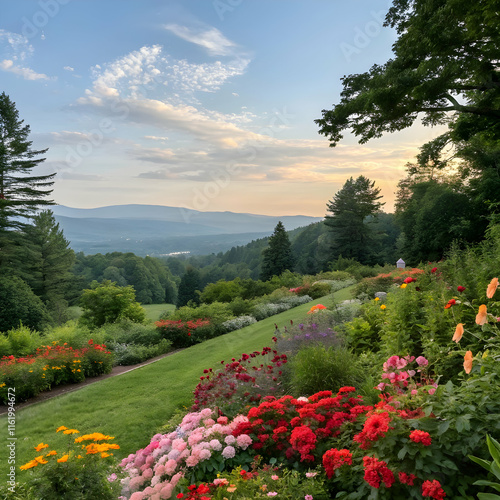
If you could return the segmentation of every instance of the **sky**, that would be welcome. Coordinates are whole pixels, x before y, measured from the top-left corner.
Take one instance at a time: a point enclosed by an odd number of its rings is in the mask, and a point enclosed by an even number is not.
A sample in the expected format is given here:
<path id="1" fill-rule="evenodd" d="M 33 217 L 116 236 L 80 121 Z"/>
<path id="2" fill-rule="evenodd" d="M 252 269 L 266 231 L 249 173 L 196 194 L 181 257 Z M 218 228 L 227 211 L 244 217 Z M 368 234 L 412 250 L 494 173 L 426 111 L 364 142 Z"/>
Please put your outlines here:
<path id="1" fill-rule="evenodd" d="M 367 71 L 374 64 L 383 64 L 392 56 L 391 47 L 396 38 L 394 31 L 381 25 L 391 3 L 386 0 L 118 0 L 3 0 L 0 22 L 0 87 L 15 103 L 20 116 L 30 127 L 34 149 L 49 149 L 36 173 L 57 173 L 52 197 L 57 204 L 80 208 L 127 204 L 178 206 L 203 211 L 226 211 L 273 215 L 325 216 L 326 204 L 351 176 L 365 175 L 381 189 L 386 212 L 392 212 L 397 182 L 405 176 L 405 164 L 414 160 L 419 146 L 440 134 L 440 130 L 418 125 L 361 145 L 350 133 L 333 149 L 313 121 L 339 101 L 343 76 Z"/>

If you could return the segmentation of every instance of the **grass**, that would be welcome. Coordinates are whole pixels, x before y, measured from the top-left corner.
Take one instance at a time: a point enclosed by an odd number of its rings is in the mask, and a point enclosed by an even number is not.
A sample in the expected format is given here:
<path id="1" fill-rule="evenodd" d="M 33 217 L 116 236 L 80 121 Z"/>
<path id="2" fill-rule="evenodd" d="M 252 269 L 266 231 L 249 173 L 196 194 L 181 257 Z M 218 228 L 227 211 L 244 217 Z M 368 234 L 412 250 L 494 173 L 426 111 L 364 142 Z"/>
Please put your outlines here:
<path id="1" fill-rule="evenodd" d="M 351 298 L 350 287 L 334 294 L 271 317 L 242 329 L 180 351 L 149 365 L 119 376 L 100 381 L 69 394 L 63 395 L 16 411 L 15 423 L 16 451 L 16 467 L 20 466 L 32 459 L 36 454 L 33 447 L 42 442 L 49 444 L 51 450 L 63 450 L 69 436 L 54 433 L 56 428 L 63 425 L 69 428 L 76 428 L 82 433 L 98 431 L 115 437 L 115 441 L 121 448 L 115 455 L 121 458 L 147 445 L 152 437 L 172 416 L 177 409 L 189 408 L 193 391 L 204 368 L 217 367 L 222 360 L 228 360 L 243 353 L 261 349 L 271 344 L 275 323 L 281 326 L 305 316 L 311 305 L 321 303 L 327 306 Z M 0 419 L 0 435 L 6 439 L 8 435 L 7 418 L 4 414 Z M 8 470 L 7 460 L 1 460 L 0 473 L 4 478 Z M 17 472 L 17 478 L 22 481 L 23 473 Z"/>

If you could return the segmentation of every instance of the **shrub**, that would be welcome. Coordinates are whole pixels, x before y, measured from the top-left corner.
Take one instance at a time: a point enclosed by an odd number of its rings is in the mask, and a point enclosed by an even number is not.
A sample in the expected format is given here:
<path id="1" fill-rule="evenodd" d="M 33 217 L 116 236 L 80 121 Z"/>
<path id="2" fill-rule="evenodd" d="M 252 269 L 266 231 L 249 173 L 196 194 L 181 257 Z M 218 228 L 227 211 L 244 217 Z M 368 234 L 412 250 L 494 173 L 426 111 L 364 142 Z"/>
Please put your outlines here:
<path id="1" fill-rule="evenodd" d="M 7 337 L 9 344 L 9 355 L 13 355 L 17 357 L 29 355 L 34 353 L 40 344 L 40 336 L 38 332 L 22 325 L 17 328 L 12 329 L 7 332 Z"/>
<path id="2" fill-rule="evenodd" d="M 138 344 L 114 343 L 110 344 L 109 347 L 112 351 L 114 355 L 114 361 L 115 365 L 127 366 L 140 363 L 152 358 L 168 352 L 172 349 L 172 345 L 170 341 L 162 338 L 158 344 L 149 346 Z"/>
<path id="3" fill-rule="evenodd" d="M 332 281 L 321 281 L 315 283 L 311 285 L 308 291 L 308 295 L 314 300 L 318 299 L 322 297 L 331 293 Z"/>
<path id="4" fill-rule="evenodd" d="M 246 315 L 244 316 L 240 316 L 234 319 L 226 321 L 222 325 L 226 330 L 228 332 L 234 331 L 250 325 L 255 323 L 258 321 L 252 316 Z"/>
<path id="5" fill-rule="evenodd" d="M 291 373 L 290 383 L 294 393 L 306 396 L 324 390 L 332 390 L 337 391 L 344 386 L 353 386 L 358 387 L 364 379 L 364 371 L 359 364 L 356 356 L 349 350 L 343 347 L 326 347 L 320 344 L 301 348 L 294 357 L 290 359 L 289 369 Z"/>
<path id="6" fill-rule="evenodd" d="M 113 357 L 111 352 L 107 350 L 106 346 L 104 345 L 95 344 L 91 338 L 88 343 L 88 347 L 82 349 L 83 358 L 82 367 L 86 378 L 87 377 L 92 377 L 112 372 L 111 371 L 113 366 Z"/>
<path id="7" fill-rule="evenodd" d="M 208 319 L 201 319 L 200 318 L 191 321 L 173 320 L 161 320 L 155 323 L 163 338 L 164 338 L 171 342 L 174 348 L 178 348 L 187 347 L 203 341 L 210 337 L 213 330 Z"/>
<path id="8" fill-rule="evenodd" d="M 133 322 L 129 320 L 124 319 L 115 323 L 103 325 L 100 329 L 95 332 L 97 336 L 101 336 L 106 343 L 116 342 L 117 343 L 134 344 L 147 346 L 151 346 L 156 344 L 162 340 L 162 334 L 154 324 L 142 324 Z"/>
<path id="9" fill-rule="evenodd" d="M 97 433 L 83 435 L 75 438 L 75 434 L 79 434 L 78 430 L 58 427 L 57 432 L 62 432 L 68 435 L 68 443 L 65 449 L 58 451 L 51 449 L 50 444 L 41 443 L 34 447 L 39 455 L 21 467 L 21 470 L 29 470 L 27 483 L 36 490 L 36 498 L 70 498 L 76 500 L 82 500 L 92 498 L 104 500 L 111 500 L 116 498 L 119 492 L 118 482 L 108 480 L 113 462 L 112 455 L 112 450 L 119 449 L 119 445 L 107 442 L 113 440 L 113 437 Z"/>

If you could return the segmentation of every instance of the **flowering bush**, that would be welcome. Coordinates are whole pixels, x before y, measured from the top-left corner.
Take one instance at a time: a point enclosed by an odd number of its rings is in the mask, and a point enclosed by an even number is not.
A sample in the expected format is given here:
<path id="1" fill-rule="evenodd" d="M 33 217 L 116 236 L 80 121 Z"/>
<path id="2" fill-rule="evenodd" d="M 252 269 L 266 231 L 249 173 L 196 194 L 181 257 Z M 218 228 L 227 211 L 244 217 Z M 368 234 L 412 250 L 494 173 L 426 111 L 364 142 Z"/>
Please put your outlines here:
<path id="1" fill-rule="evenodd" d="M 198 318 L 199 319 L 186 321 L 180 320 L 176 320 L 166 319 L 158 321 L 155 324 L 162 334 L 164 338 L 172 342 L 173 347 L 177 348 L 182 347 L 187 347 L 203 341 L 210 337 L 211 330 L 210 326 L 211 324 L 209 320 Z"/>
<path id="2" fill-rule="evenodd" d="M 109 442 L 115 438 L 96 432 L 75 437 L 80 431 L 62 426 L 56 430 L 68 436 L 68 447 L 63 451 L 56 451 L 47 444 L 43 442 L 34 447 L 35 451 L 41 454 L 19 468 L 24 471 L 29 470 L 28 484 L 36 488 L 36 498 L 63 498 L 80 499 L 95 498 L 112 500 L 116 498 L 119 489 L 118 485 L 108 478 L 112 464 L 113 450 L 119 449 L 119 445 Z"/>
<path id="3" fill-rule="evenodd" d="M 201 411 L 187 414 L 175 431 L 164 435 L 158 434 L 153 437 L 149 445 L 124 459 L 120 464 L 126 476 L 121 480 L 123 497 L 132 500 L 152 498 L 171 498 L 181 478 L 186 477 L 190 483 L 210 480 L 219 471 L 229 470 L 240 465 L 250 464 L 252 460 L 247 449 L 253 442 L 248 435 L 233 436 L 234 429 L 249 419 L 240 415 L 231 421 L 226 417 L 219 417 L 211 410 L 206 408 Z"/>
<path id="4" fill-rule="evenodd" d="M 265 346 L 262 351 L 255 351 L 249 354 L 242 354 L 239 359 L 233 358 L 230 363 L 226 363 L 223 369 L 217 370 L 210 368 L 204 370 L 204 375 L 200 377 L 200 382 L 194 390 L 194 400 L 193 411 L 199 410 L 203 408 L 217 408 L 227 416 L 233 417 L 246 406 L 260 402 L 264 396 L 272 394 L 282 394 L 283 390 L 281 377 L 283 364 L 287 363 L 287 356 Z"/>
<path id="5" fill-rule="evenodd" d="M 229 332 L 240 329 L 244 327 L 248 326 L 257 322 L 257 320 L 252 316 L 247 315 L 243 315 L 238 317 L 234 319 L 225 321 L 222 325 L 227 332 Z"/>
<path id="6" fill-rule="evenodd" d="M 0 401 L 7 402 L 7 387 L 16 387 L 16 401 L 22 401 L 34 396 L 40 392 L 59 384 L 81 382 L 86 378 L 110 372 L 113 365 L 113 355 L 107 350 L 105 345 L 95 344 L 90 341 L 88 346 L 80 349 L 74 349 L 64 344 L 60 345 L 54 341 L 52 345 L 39 347 L 34 355 L 16 358 L 12 355 L 3 357 L 0 363 Z"/>

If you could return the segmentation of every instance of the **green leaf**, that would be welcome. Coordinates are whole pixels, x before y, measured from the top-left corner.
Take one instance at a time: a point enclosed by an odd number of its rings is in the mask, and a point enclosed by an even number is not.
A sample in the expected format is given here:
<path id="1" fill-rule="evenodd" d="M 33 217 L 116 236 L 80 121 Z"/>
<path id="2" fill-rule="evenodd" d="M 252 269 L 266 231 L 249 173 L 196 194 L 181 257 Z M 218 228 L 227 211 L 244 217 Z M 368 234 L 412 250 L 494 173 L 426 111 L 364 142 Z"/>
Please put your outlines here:
<path id="1" fill-rule="evenodd" d="M 478 480 L 473 483 L 474 485 L 489 486 L 493 488 L 497 491 L 500 491 L 500 484 L 498 483 L 493 482 L 485 480 Z"/>
<path id="2" fill-rule="evenodd" d="M 398 453 L 398 459 L 403 460 L 407 453 L 408 453 L 408 449 L 406 445 L 404 445 L 400 450 Z"/>
<path id="3" fill-rule="evenodd" d="M 444 421 L 438 425 L 438 430 L 437 428 L 438 435 L 440 435 L 447 431 L 450 425 L 450 421 Z"/>
<path id="4" fill-rule="evenodd" d="M 498 465 L 500 465 L 500 445 L 495 439 L 488 435 L 487 436 L 487 441 L 488 447 L 490 454 L 493 459 L 497 464 Z"/>
<path id="5" fill-rule="evenodd" d="M 491 463 L 488 461 L 469 455 L 468 454 L 469 459 L 478 464 L 489 472 L 491 471 Z"/>
<path id="6" fill-rule="evenodd" d="M 495 494 L 489 493 L 478 493 L 478 499 L 481 500 L 500 500 L 500 496 Z"/>

